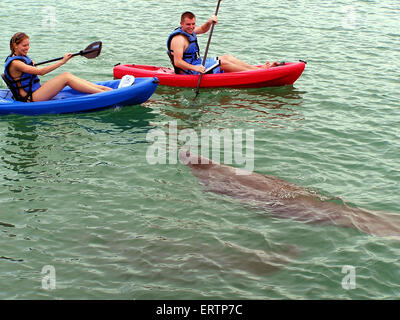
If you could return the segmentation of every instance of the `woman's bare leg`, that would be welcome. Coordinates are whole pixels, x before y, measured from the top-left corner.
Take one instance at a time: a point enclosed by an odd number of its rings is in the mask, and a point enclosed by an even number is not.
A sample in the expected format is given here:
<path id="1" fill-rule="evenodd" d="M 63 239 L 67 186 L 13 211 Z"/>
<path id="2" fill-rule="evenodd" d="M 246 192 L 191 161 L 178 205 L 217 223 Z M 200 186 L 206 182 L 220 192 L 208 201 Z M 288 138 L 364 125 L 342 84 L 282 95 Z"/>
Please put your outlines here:
<path id="1" fill-rule="evenodd" d="M 73 89 L 80 92 L 89 93 L 97 93 L 112 90 L 111 88 L 94 84 L 88 81 L 75 76 L 68 72 L 65 72 L 51 79 L 45 83 L 37 90 L 33 94 L 33 101 L 43 101 L 48 100 L 52 98 L 60 92 L 65 86 L 69 86 Z"/>
<path id="2" fill-rule="evenodd" d="M 74 77 L 80 80 L 81 83 L 85 83 L 86 85 L 91 86 L 95 88 L 100 89 L 103 91 L 107 91 L 114 90 L 111 88 L 106 86 L 98 85 L 84 79 L 80 78 L 77 77 L 72 75 Z M 75 89 L 75 90 L 79 91 L 80 90 Z"/>

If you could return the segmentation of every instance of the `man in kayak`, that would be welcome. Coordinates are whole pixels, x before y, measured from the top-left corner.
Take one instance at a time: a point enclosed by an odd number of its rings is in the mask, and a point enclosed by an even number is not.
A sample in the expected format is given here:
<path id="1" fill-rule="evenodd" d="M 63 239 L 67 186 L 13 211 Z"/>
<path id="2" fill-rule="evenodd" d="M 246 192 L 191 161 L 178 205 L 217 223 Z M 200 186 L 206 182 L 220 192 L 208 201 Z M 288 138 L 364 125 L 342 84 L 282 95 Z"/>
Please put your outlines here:
<path id="1" fill-rule="evenodd" d="M 181 17 L 180 27 L 174 30 L 170 35 L 167 42 L 168 53 L 175 68 L 176 73 L 189 74 L 196 74 L 203 73 L 208 69 L 207 73 L 237 72 L 241 71 L 256 70 L 260 68 L 258 67 L 247 63 L 236 58 L 229 54 L 214 58 L 207 58 L 205 66 L 202 65 L 202 60 L 200 56 L 198 43 L 197 42 L 197 35 L 205 33 L 208 31 L 213 23 L 218 23 L 218 18 L 214 14 L 207 22 L 200 26 L 196 26 L 196 18 L 194 14 L 190 12 L 184 12 Z M 266 68 L 272 67 L 278 65 L 277 61 L 271 64 L 268 61 L 262 68 Z"/>
<path id="2" fill-rule="evenodd" d="M 94 84 L 90 82 L 77 77 L 68 72 L 65 72 L 49 80 L 41 86 L 38 75 L 44 75 L 62 66 L 72 58 L 72 53 L 65 54 L 63 59 L 51 65 L 39 68 L 35 66 L 33 62 L 27 55 L 30 47 L 29 36 L 22 32 L 18 32 L 10 39 L 10 47 L 11 53 L 6 59 L 4 73 L 8 81 L 16 95 L 15 99 L 19 101 L 28 102 L 49 100 L 59 93 L 64 87 L 68 86 L 80 92 L 89 93 L 97 93 L 112 90 L 111 88 Z"/>

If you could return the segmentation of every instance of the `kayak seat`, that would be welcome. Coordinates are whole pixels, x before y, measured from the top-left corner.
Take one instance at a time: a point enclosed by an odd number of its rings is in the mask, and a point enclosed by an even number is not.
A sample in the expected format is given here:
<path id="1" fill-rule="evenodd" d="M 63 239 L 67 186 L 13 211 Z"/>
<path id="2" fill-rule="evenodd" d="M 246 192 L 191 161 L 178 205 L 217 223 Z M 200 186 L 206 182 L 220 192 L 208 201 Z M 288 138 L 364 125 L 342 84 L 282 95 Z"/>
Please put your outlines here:
<path id="1" fill-rule="evenodd" d="M 167 53 L 173 66 L 174 70 L 176 74 L 181 74 L 181 69 L 180 69 L 174 65 L 174 58 L 170 51 L 167 50 Z"/>
<path id="2" fill-rule="evenodd" d="M 13 99 L 16 100 L 17 100 L 18 94 L 13 86 L 4 73 L 1 76 L 3 80 L 6 84 L 12 94 Z"/>

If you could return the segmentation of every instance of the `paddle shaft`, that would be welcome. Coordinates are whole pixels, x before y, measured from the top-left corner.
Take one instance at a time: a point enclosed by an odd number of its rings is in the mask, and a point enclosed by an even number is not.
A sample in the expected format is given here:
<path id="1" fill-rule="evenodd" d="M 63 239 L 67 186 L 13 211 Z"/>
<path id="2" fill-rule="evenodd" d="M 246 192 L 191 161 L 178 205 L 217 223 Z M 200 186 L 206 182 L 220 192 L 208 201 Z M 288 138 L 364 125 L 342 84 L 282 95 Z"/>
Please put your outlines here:
<path id="1" fill-rule="evenodd" d="M 202 63 L 203 66 L 205 66 L 205 64 L 212 36 L 215 24 L 213 21 L 211 28 L 210 33 L 205 51 L 204 57 Z M 199 94 L 199 90 L 203 74 L 201 72 L 200 74 L 196 90 L 195 100 L 196 99 L 198 94 Z M 219 9 L 221 0 L 218 0 L 218 2 L 217 7 L 215 12 L 215 16 L 219 15 L 218 14 Z"/>
<path id="2" fill-rule="evenodd" d="M 49 60 L 34 64 L 36 65 L 34 66 L 36 66 L 48 63 L 54 62 L 60 60 L 61 60 L 65 57 L 60 57 L 56 58 Z M 97 50 L 99 49 L 93 49 L 91 50 L 86 51 L 82 50 L 77 53 L 72 54 L 72 57 L 79 55 L 85 54 L 96 51 Z"/>

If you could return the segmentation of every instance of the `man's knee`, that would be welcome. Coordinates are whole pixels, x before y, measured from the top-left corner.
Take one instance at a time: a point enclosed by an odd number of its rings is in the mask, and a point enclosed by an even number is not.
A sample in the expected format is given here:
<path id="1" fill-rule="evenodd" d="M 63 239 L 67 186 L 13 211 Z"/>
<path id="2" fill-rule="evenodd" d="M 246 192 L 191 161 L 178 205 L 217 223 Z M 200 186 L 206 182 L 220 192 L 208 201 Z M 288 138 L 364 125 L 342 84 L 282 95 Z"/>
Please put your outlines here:
<path id="1" fill-rule="evenodd" d="M 218 59 L 222 60 L 220 61 L 231 62 L 233 58 L 234 57 L 230 54 L 226 54 L 228 55 L 224 55 Z"/>
<path id="2" fill-rule="evenodd" d="M 219 59 L 221 62 L 220 64 L 222 68 L 228 67 L 232 65 L 233 65 L 233 63 L 230 58 L 232 56 L 228 55 L 224 55 L 226 56 L 219 57 Z"/>

